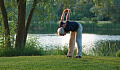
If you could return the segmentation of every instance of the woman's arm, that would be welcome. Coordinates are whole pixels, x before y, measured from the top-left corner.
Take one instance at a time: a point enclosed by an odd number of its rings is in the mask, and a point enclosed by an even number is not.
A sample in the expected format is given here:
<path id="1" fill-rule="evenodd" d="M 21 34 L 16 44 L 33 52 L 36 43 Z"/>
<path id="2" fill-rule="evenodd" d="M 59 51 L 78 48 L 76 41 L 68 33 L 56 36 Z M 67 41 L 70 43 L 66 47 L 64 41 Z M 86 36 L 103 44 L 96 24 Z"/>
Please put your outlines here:
<path id="1" fill-rule="evenodd" d="M 65 14 L 65 12 L 69 11 L 66 9 L 63 11 L 63 13 L 61 17 L 61 22 L 63 22 Z"/>
<path id="2" fill-rule="evenodd" d="M 59 21 L 63 22 L 65 14 L 64 11 L 61 17 L 61 20 Z"/>
<path id="3" fill-rule="evenodd" d="M 69 21 L 70 19 L 70 12 L 71 12 L 69 8 L 68 11 L 66 18 L 66 21 Z"/>

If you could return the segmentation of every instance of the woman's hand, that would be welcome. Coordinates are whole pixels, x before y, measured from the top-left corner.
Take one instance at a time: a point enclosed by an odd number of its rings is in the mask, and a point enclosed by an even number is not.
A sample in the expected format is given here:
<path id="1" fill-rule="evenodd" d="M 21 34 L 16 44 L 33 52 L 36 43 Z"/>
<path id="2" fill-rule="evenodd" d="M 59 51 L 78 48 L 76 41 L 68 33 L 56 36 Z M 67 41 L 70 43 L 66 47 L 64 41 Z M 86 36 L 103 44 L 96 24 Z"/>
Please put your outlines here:
<path id="1" fill-rule="evenodd" d="M 64 10 L 62 16 L 61 15 L 61 20 L 59 21 L 63 22 L 65 14 L 65 12 L 68 12 L 66 17 L 66 21 L 70 20 L 70 12 L 71 10 L 67 8 L 67 9 Z"/>
<path id="2" fill-rule="evenodd" d="M 71 10 L 67 8 L 67 9 L 64 10 L 63 13 L 68 12 L 72 11 Z"/>
<path id="3" fill-rule="evenodd" d="M 62 12 L 64 13 L 68 11 L 68 9 L 66 9 Z"/>
<path id="4" fill-rule="evenodd" d="M 70 11 L 72 10 L 68 9 L 67 8 L 68 12 L 72 12 Z"/>
<path id="5" fill-rule="evenodd" d="M 69 9 L 67 9 L 68 12 L 66 17 L 66 21 L 69 21 L 70 19 L 70 14 L 71 10 Z"/>

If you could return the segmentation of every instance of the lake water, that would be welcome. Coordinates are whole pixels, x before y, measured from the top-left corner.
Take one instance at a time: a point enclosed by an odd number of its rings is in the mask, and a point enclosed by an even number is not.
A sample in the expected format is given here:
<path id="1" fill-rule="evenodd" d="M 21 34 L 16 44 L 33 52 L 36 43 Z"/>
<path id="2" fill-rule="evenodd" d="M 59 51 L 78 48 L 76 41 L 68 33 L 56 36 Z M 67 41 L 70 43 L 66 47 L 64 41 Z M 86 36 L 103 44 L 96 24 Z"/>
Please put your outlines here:
<path id="1" fill-rule="evenodd" d="M 56 34 L 30 34 L 29 33 L 28 38 L 37 37 L 37 41 L 40 42 L 41 45 L 45 47 L 48 46 L 54 47 L 55 46 L 61 46 L 62 47 L 66 45 L 68 46 L 69 42 L 70 34 L 66 34 L 65 36 L 59 36 Z M 114 41 L 118 40 L 119 42 L 120 38 L 120 35 L 105 35 L 91 34 L 83 33 L 82 36 L 82 46 L 84 47 L 83 50 L 84 51 L 86 51 L 92 48 L 93 46 L 94 48 L 95 43 L 101 40 L 114 40 Z M 75 46 L 76 48 L 76 45 Z"/>

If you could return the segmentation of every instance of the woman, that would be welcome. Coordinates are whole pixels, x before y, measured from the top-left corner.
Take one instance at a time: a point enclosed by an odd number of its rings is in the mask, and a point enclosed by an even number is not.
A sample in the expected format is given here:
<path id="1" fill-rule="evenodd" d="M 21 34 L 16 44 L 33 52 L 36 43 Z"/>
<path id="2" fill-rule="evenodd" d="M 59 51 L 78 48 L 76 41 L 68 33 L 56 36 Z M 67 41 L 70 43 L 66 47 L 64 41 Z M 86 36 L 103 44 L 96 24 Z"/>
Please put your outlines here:
<path id="1" fill-rule="evenodd" d="M 70 9 L 65 9 L 63 12 L 62 16 L 61 17 L 60 24 L 60 28 L 58 28 L 58 34 L 59 36 L 63 36 L 67 34 L 66 33 L 70 31 L 70 35 L 69 46 L 68 50 L 67 57 L 73 57 L 75 43 L 75 39 L 76 39 L 77 47 L 77 53 L 76 58 L 82 58 L 82 25 L 79 23 L 75 22 L 71 22 L 70 19 L 70 11 L 71 13 Z M 64 18 L 66 12 L 68 12 L 66 16 L 66 22 L 65 23 L 63 22 Z"/>

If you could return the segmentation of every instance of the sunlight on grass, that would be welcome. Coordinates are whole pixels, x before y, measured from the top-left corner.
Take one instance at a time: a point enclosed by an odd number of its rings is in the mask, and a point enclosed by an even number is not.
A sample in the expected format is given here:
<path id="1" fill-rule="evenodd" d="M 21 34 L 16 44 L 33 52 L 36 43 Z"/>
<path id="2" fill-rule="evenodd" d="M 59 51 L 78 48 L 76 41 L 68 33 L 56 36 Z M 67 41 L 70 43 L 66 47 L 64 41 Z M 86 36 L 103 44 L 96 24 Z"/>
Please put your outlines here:
<path id="1" fill-rule="evenodd" d="M 120 69 L 120 58 L 110 57 L 112 58 L 108 57 L 102 57 L 86 56 L 82 56 L 84 57 L 80 59 L 72 58 L 67 58 L 66 56 L 62 55 L 57 55 L 55 56 L 27 56 L 11 57 L 1 57 L 0 60 L 0 69 L 3 70 L 9 69 L 10 70 L 14 70 L 12 69 L 18 70 L 16 69 L 21 70 L 115 70 Z"/>

